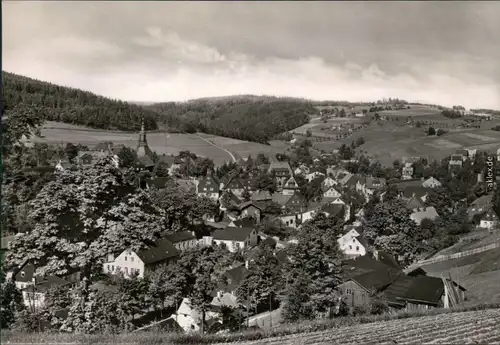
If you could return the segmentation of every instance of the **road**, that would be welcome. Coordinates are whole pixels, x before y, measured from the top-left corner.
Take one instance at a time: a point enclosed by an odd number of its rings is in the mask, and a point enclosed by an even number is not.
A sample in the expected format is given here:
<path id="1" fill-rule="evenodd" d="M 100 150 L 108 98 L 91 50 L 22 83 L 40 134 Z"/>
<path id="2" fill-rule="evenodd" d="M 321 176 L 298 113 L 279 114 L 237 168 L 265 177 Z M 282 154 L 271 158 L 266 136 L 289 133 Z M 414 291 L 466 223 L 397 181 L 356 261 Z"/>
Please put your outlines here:
<path id="1" fill-rule="evenodd" d="M 234 155 L 229 151 L 228 150 L 213 143 L 207 139 L 197 134 L 196 135 L 196 136 L 213 146 L 222 150 L 223 150 L 230 155 L 234 163 L 235 161 L 236 163 L 236 159 Z"/>

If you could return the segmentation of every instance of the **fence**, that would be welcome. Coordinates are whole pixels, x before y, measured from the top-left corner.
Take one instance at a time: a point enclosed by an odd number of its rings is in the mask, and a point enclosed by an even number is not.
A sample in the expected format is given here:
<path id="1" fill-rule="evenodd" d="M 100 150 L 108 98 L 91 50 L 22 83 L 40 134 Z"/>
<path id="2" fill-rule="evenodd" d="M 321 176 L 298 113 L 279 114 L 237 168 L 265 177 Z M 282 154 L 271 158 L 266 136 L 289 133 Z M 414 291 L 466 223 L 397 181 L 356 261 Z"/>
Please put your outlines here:
<path id="1" fill-rule="evenodd" d="M 409 271 L 420 266 L 431 264 L 448 260 L 455 259 L 475 254 L 498 248 L 500 247 L 500 242 L 496 242 L 488 245 L 457 253 L 448 255 L 440 255 L 436 257 L 429 259 L 420 261 L 413 264 L 407 269 Z"/>

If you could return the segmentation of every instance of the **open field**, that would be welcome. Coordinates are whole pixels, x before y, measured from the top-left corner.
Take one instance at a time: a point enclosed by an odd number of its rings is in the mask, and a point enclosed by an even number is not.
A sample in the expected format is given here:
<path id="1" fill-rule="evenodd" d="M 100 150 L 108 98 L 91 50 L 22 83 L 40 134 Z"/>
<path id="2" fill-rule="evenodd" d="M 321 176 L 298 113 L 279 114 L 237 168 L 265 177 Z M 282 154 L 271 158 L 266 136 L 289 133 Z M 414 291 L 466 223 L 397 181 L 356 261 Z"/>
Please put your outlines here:
<path id="1" fill-rule="evenodd" d="M 204 336 L 175 334 L 163 332 L 154 332 L 113 335 L 41 334 L 11 334 L 2 331 L 2 342 L 21 343 L 37 343 L 41 344 L 68 343 L 145 344 L 149 345 L 170 344 L 234 344 L 247 345 L 260 344 L 287 345 L 352 344 L 450 344 L 454 343 L 469 344 L 485 343 L 490 344 L 500 344 L 500 308 L 480 308 L 449 310 L 437 309 L 423 312 L 401 313 L 390 315 L 372 316 L 353 318 L 338 318 L 330 320 L 308 322 L 287 325 L 283 328 L 268 332 L 258 331 L 224 335 L 210 335 Z"/>
<path id="2" fill-rule="evenodd" d="M 459 283 L 473 294 L 468 294 L 470 299 L 466 302 L 472 304 L 488 302 L 495 303 L 500 303 L 500 270 L 496 270 L 477 274 L 471 274 L 460 278 Z"/>
<path id="3" fill-rule="evenodd" d="M 228 138 L 220 137 L 201 133 L 195 134 L 171 133 L 162 133 L 157 131 L 153 131 L 147 134 L 148 143 L 151 149 L 159 154 L 177 154 L 181 151 L 188 150 L 200 156 L 213 159 L 215 164 L 219 165 L 232 160 L 230 155 L 224 150 L 231 152 L 236 158 L 241 157 L 246 157 L 250 154 L 255 157 L 259 153 L 269 154 L 274 156 L 276 153 L 285 151 L 284 144 L 275 143 L 271 146 Z M 138 138 L 138 133 L 134 133 L 93 129 L 86 128 L 86 127 L 54 122 L 47 122 L 42 128 L 41 133 L 41 137 L 32 137 L 29 141 L 54 144 L 65 144 L 69 142 L 75 144 L 79 143 L 91 147 L 103 141 L 111 141 L 115 144 L 123 144 L 130 147 L 136 147 Z M 198 136 L 201 136 L 214 144 L 212 146 Z"/>
<path id="4" fill-rule="evenodd" d="M 439 109 L 425 106 L 415 105 L 411 105 L 409 109 L 390 110 L 386 110 L 378 112 L 381 116 L 397 116 L 408 117 L 413 116 L 411 117 L 427 116 L 440 115 L 441 111 Z"/>

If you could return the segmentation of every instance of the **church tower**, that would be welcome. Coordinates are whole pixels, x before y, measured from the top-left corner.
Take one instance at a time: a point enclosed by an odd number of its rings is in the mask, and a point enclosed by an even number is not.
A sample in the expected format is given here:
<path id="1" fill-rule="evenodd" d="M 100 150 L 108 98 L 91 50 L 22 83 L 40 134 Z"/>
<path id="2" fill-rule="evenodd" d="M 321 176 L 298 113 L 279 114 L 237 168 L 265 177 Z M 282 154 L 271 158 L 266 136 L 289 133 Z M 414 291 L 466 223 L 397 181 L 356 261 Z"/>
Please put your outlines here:
<path id="1" fill-rule="evenodd" d="M 137 149 L 137 153 L 138 157 L 142 157 L 146 156 L 151 157 L 152 153 L 148 145 L 144 125 L 144 118 L 142 118 L 141 125 L 141 130 L 139 135 L 139 139 Z"/>

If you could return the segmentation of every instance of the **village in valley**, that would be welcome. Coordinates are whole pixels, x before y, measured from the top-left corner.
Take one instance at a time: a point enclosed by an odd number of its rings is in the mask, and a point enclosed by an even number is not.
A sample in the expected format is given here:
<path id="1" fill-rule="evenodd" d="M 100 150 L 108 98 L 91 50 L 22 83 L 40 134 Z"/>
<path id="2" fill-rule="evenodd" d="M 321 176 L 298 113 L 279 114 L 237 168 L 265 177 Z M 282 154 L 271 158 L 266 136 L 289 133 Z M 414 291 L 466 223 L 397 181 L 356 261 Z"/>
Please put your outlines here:
<path id="1" fill-rule="evenodd" d="M 0 250 L 0 344 L 234 344 L 313 345 L 336 344 L 500 344 L 500 81 L 498 71 L 500 56 L 500 2 L 387 2 L 377 1 L 303 2 L 83 1 L 3 1 L 2 5 L 2 50 Z"/>
<path id="2" fill-rule="evenodd" d="M 344 146 L 329 153 L 313 154 L 308 136 L 292 139 L 292 149 L 272 157 L 260 154 L 215 166 L 211 160 L 186 151 L 174 156 L 154 153 L 149 146 L 143 122 L 134 148 L 103 141 L 91 148 L 68 143 L 63 150 L 63 158 L 50 158 L 45 166 L 36 166 L 17 172 L 17 181 L 38 175 L 56 187 L 40 186 L 34 202 L 47 202 L 35 217 L 43 228 L 34 223 L 30 234 L 23 231 L 2 238 L 2 245 L 12 265 L 5 267 L 7 280 L 14 281 L 22 299 L 25 321 L 36 329 L 74 327 L 75 303 L 61 295 L 84 298 L 79 288 L 84 281 L 93 293 L 85 298 L 104 298 L 118 292 L 121 300 L 112 299 L 105 308 L 119 308 L 121 314 L 115 319 L 99 320 L 99 327 L 135 330 L 163 329 L 168 331 L 218 333 L 253 328 L 270 329 L 286 322 L 310 318 L 389 313 L 393 311 L 456 307 L 472 303 L 490 302 L 489 298 L 468 284 L 482 276 L 473 273 L 476 267 L 491 264 L 500 257 L 497 209 L 500 205 L 495 192 L 484 182 L 491 154 L 473 149 L 458 151 L 446 159 L 431 162 L 419 157 L 403 158 L 387 168 Z M 83 247 L 90 252 L 75 253 L 71 247 L 56 249 L 52 258 L 37 254 L 36 250 L 53 246 L 66 232 L 65 225 L 53 223 L 63 219 L 72 201 L 81 207 L 97 207 L 97 214 L 79 214 L 100 234 L 86 239 L 86 225 L 82 224 Z M 294 300 L 301 277 L 320 286 L 319 306 L 303 309 L 308 297 L 301 301 Z M 97 200 L 79 201 L 60 200 L 65 206 L 54 207 L 60 192 L 75 183 L 87 190 L 71 195 Z M 137 210 L 132 201 L 119 199 L 127 189 L 135 190 L 135 198 L 147 198 Z M 51 150 L 46 144 L 27 144 L 27 151 Z M 40 265 L 57 265 L 49 274 L 40 274 Z M 114 179 L 116 187 L 99 183 Z M 76 260 L 81 255 L 78 262 L 94 261 L 79 267 Z M 104 189 L 92 195 L 92 188 Z M 116 202 L 124 204 L 116 209 Z"/>

